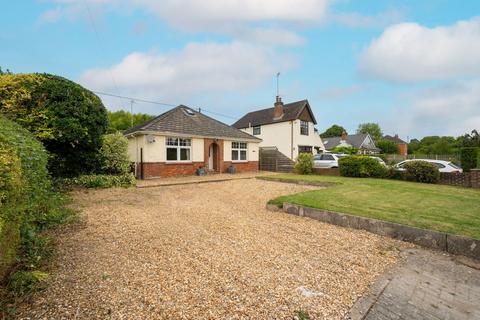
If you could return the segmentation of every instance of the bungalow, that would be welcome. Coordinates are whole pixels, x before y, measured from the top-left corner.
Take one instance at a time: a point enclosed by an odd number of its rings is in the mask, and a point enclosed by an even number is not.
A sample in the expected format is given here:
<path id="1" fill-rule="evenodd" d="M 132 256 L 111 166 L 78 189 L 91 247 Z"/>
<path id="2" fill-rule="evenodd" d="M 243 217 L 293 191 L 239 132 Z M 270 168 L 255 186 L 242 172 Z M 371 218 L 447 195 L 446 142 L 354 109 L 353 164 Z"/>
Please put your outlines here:
<path id="1" fill-rule="evenodd" d="M 195 174 L 198 168 L 203 168 L 208 172 L 226 172 L 228 168 L 233 167 L 237 172 L 252 171 L 258 171 L 258 162 L 259 144 L 261 140 L 237 129 L 207 116 L 184 105 L 180 105 L 146 122 L 129 129 L 124 132 L 129 142 L 128 149 L 130 159 L 135 166 L 135 175 L 139 178 L 148 178 Z"/>
<path id="2" fill-rule="evenodd" d="M 314 127 L 317 123 L 309 104 L 308 100 L 303 100 L 291 103 L 284 104 L 278 95 L 273 107 L 255 111 L 248 113 L 232 125 L 234 127 L 261 139 L 260 147 L 276 147 L 280 152 L 291 160 L 295 160 L 299 153 L 316 153 L 325 150 L 321 139 Z"/>
<path id="3" fill-rule="evenodd" d="M 376 154 L 380 153 L 380 149 L 376 147 L 374 140 L 371 138 L 370 134 L 360 134 L 349 135 L 344 131 L 341 137 L 330 137 L 323 140 L 326 150 L 330 151 L 337 147 L 353 147 L 358 149 L 360 154 Z"/>

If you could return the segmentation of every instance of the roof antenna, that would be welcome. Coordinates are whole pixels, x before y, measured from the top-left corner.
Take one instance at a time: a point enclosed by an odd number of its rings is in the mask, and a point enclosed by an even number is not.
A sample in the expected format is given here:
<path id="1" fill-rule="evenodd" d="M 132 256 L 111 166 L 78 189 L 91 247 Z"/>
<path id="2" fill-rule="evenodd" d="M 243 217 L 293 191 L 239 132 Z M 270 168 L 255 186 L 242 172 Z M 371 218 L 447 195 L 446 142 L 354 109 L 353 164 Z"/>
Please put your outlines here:
<path id="1" fill-rule="evenodd" d="M 130 102 L 130 110 L 131 118 L 130 116 L 131 120 L 131 127 L 133 127 L 134 123 L 133 107 L 133 104 L 136 102 L 132 99 Z"/>
<path id="2" fill-rule="evenodd" d="M 277 92 L 276 96 L 279 97 L 279 82 L 280 72 L 277 72 L 276 76 Z"/>

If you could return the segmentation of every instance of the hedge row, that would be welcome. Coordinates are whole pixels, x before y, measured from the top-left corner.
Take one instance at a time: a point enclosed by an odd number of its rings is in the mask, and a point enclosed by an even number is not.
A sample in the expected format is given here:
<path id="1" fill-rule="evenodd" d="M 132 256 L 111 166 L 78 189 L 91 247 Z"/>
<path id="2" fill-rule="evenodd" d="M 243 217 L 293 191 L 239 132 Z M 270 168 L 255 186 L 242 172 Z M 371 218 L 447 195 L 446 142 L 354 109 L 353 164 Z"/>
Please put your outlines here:
<path id="1" fill-rule="evenodd" d="M 387 175 L 387 168 L 378 162 L 377 160 L 367 156 L 350 156 L 339 159 L 339 168 L 341 176 L 352 177 L 365 177 L 382 178 Z"/>
<path id="2" fill-rule="evenodd" d="M 72 189 L 75 187 L 94 188 L 100 188 L 123 187 L 128 188 L 136 185 L 136 179 L 132 174 L 128 173 L 127 174 L 115 175 L 85 175 L 74 178 L 67 178 L 56 181 L 61 188 Z"/>

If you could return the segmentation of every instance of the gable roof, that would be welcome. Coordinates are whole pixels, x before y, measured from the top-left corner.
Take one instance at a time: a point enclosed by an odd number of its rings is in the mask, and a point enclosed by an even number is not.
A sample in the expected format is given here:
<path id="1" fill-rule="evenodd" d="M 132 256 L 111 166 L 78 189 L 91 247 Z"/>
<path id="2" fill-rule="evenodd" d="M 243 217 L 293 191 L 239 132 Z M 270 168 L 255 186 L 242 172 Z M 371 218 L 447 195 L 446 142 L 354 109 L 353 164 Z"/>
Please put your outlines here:
<path id="1" fill-rule="evenodd" d="M 387 135 L 386 135 L 382 138 L 386 140 L 392 141 L 398 144 L 405 144 L 408 143 L 398 137 L 398 135 L 393 136 Z"/>
<path id="2" fill-rule="evenodd" d="M 250 126 L 254 126 L 277 123 L 294 120 L 298 119 L 306 107 L 315 125 L 317 123 L 309 104 L 307 99 L 295 102 L 286 104 L 283 105 L 284 115 L 279 119 L 274 119 L 273 115 L 274 111 L 274 107 L 269 108 L 250 112 L 245 115 L 231 126 L 239 129 L 246 128 Z"/>
<path id="3" fill-rule="evenodd" d="M 369 135 L 360 133 L 359 134 L 347 135 L 346 142 L 348 144 L 356 148 L 361 148 L 365 140 Z M 341 137 L 329 137 L 327 138 L 323 138 L 323 142 L 326 149 L 330 150 L 341 144 Z M 371 147 L 373 148 L 368 148 L 364 147 L 364 148 L 373 150 L 377 150 L 376 146 Z M 372 138 L 370 140 L 373 142 Z"/>
<path id="4" fill-rule="evenodd" d="M 124 131 L 124 135 L 129 135 L 135 133 L 142 133 L 146 134 L 151 133 L 176 134 L 180 134 L 203 137 L 227 138 L 258 141 L 262 140 L 235 128 L 205 115 L 193 109 L 183 105 L 180 105 L 150 120 Z"/>

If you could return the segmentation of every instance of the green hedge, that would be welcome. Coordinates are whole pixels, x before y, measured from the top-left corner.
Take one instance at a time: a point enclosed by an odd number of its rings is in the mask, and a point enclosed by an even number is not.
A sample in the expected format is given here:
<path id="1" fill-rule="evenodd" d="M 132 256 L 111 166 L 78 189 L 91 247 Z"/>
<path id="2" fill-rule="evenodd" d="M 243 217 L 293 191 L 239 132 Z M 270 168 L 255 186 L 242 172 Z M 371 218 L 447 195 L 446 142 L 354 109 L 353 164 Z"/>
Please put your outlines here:
<path id="1" fill-rule="evenodd" d="M 475 168 L 480 168 L 480 148 L 476 147 L 464 147 L 466 148 L 461 148 L 460 153 L 460 158 L 462 169 L 467 172 Z"/>
<path id="2" fill-rule="evenodd" d="M 100 188 L 123 187 L 128 188 L 136 185 L 136 179 L 132 174 L 128 173 L 129 174 L 115 175 L 86 175 L 80 176 L 76 178 L 67 178 L 59 180 L 57 182 L 60 188 L 64 188 L 69 189 L 76 187 L 93 188 Z"/>
<path id="3" fill-rule="evenodd" d="M 314 162 L 313 159 L 313 155 L 310 153 L 300 153 L 297 158 L 295 165 L 295 171 L 300 174 L 311 174 L 313 170 L 313 166 Z"/>
<path id="4" fill-rule="evenodd" d="M 368 177 L 381 178 L 385 177 L 387 173 L 387 169 L 376 160 L 372 158 L 365 156 L 350 156 L 339 159 L 339 171 L 342 176 L 351 177 Z"/>
<path id="5" fill-rule="evenodd" d="M 404 164 L 405 172 L 405 179 L 409 181 L 419 182 L 426 183 L 437 183 L 439 180 L 440 174 L 437 166 L 431 163 L 424 161 L 411 161 Z"/>

